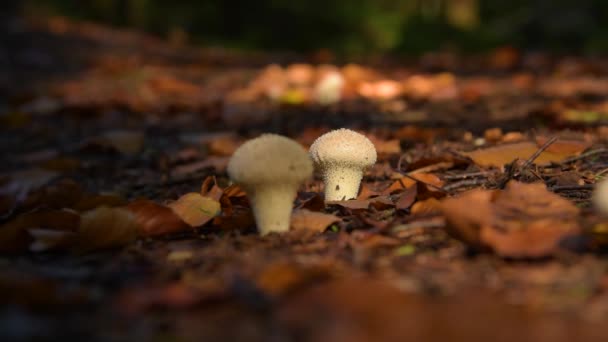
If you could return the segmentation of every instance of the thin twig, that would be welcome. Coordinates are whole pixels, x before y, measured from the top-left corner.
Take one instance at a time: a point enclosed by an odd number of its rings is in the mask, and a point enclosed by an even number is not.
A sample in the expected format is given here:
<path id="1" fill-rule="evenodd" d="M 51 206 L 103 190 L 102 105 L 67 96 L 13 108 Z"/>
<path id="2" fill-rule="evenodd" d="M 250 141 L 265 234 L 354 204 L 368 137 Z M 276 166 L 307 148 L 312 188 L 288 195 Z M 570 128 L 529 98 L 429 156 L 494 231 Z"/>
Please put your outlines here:
<path id="1" fill-rule="evenodd" d="M 577 156 L 571 157 L 566 159 L 561 162 L 563 164 L 571 163 L 597 154 L 608 153 L 608 149 L 604 148 L 600 148 L 595 150 L 589 151 Z"/>
<path id="2" fill-rule="evenodd" d="M 550 190 L 556 192 L 563 191 L 584 190 L 591 190 L 595 187 L 594 186 L 593 184 L 586 184 L 582 185 L 573 185 L 555 186 L 550 188 Z"/>
<path id="3" fill-rule="evenodd" d="M 543 152 L 552 144 L 557 140 L 557 139 L 556 135 L 546 142 L 522 165 L 521 170 L 525 169 L 531 165 L 540 155 Z"/>
<path id="4" fill-rule="evenodd" d="M 484 179 L 477 178 L 473 179 L 467 179 L 449 184 L 443 187 L 444 191 L 451 192 L 459 188 L 463 187 L 480 185 L 486 183 L 488 179 Z"/>
<path id="5" fill-rule="evenodd" d="M 459 180 L 469 178 L 478 177 L 482 177 L 488 175 L 490 175 L 496 173 L 493 171 L 480 171 L 476 172 L 473 172 L 454 175 L 443 175 L 442 179 L 447 180 Z"/>

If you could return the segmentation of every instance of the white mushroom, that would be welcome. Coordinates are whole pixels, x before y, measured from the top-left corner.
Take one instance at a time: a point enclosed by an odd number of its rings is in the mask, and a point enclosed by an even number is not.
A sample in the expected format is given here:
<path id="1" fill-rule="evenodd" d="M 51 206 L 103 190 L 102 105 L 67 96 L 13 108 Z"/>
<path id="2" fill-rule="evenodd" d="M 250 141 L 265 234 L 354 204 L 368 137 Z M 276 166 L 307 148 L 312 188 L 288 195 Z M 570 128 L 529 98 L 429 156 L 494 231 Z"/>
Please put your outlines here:
<path id="1" fill-rule="evenodd" d="M 236 183 L 242 186 L 249 198 L 259 232 L 263 235 L 273 232 L 283 232 L 289 230 L 293 201 L 297 194 L 297 190 L 301 183 L 312 176 L 313 168 L 312 163 L 304 148 L 296 142 L 283 136 L 272 134 L 266 134 L 248 141 L 238 148 L 230 159 L 227 170 L 229 177 Z"/>
<path id="2" fill-rule="evenodd" d="M 356 198 L 359 190 L 360 183 L 366 168 L 372 165 L 376 162 L 377 156 L 375 148 L 372 142 L 363 135 L 351 130 L 343 128 L 326 133 L 317 139 L 310 148 L 309 152 L 317 169 L 322 173 L 325 185 L 325 201 L 347 200 Z"/>
<path id="3" fill-rule="evenodd" d="M 593 203 L 597 211 L 603 215 L 608 216 L 608 179 L 606 179 L 601 181 L 596 184 L 595 189 L 593 193 Z"/>

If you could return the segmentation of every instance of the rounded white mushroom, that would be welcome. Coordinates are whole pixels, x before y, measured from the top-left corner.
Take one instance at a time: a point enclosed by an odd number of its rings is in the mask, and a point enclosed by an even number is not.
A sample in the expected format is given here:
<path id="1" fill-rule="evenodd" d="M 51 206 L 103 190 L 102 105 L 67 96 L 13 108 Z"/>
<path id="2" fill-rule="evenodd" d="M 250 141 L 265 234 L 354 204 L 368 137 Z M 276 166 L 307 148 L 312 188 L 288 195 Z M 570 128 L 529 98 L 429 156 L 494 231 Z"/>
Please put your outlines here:
<path id="1" fill-rule="evenodd" d="M 273 232 L 283 232 L 289 230 L 294 198 L 301 183 L 312 176 L 313 168 L 312 163 L 305 149 L 298 143 L 283 136 L 272 134 L 265 134 L 246 142 L 235 151 L 228 164 L 227 171 L 230 178 L 236 183 L 242 186 L 248 196 L 260 234 L 264 235 Z"/>
<path id="2" fill-rule="evenodd" d="M 366 168 L 374 164 L 377 158 L 377 154 L 373 143 L 363 135 L 351 130 L 342 128 L 327 133 L 318 138 L 311 146 L 309 152 L 316 167 L 322 174 L 325 185 L 325 201 L 347 200 L 356 198 L 359 190 L 360 183 Z"/>
<path id="3" fill-rule="evenodd" d="M 601 181 L 596 184 L 595 189 L 593 193 L 593 203 L 597 211 L 603 215 L 608 216 L 608 179 L 606 179 Z"/>

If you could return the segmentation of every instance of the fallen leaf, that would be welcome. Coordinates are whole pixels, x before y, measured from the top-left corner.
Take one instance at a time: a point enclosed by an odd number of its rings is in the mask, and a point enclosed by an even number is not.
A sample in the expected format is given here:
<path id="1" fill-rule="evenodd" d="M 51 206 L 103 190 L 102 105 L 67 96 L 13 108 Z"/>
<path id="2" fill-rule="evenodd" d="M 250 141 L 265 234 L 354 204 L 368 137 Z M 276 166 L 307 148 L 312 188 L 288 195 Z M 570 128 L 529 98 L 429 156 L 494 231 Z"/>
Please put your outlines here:
<path id="1" fill-rule="evenodd" d="M 127 155 L 133 155 L 138 153 L 142 149 L 144 142 L 144 133 L 139 131 L 116 130 L 114 131 L 110 131 L 103 133 L 97 142 L 103 145 L 106 144 L 110 146 L 121 153 Z"/>
<path id="2" fill-rule="evenodd" d="M 297 288 L 307 284 L 327 277 L 326 271 L 321 267 L 306 267 L 292 262 L 278 261 L 266 266 L 256 278 L 255 282 L 257 287 L 266 293 L 272 296 L 281 296 L 287 294 Z"/>
<path id="3" fill-rule="evenodd" d="M 372 205 L 380 210 L 389 207 L 394 207 L 394 204 L 388 196 L 379 196 L 363 200 L 355 199 L 351 200 L 341 201 L 331 201 L 325 202 L 329 205 L 336 205 L 345 208 L 353 210 L 366 210 Z"/>
<path id="4" fill-rule="evenodd" d="M 2 185 L 0 192 L 6 194 L 8 193 L 17 195 L 18 197 L 22 197 L 31 191 L 39 188 L 47 184 L 58 177 L 58 173 L 52 171 L 36 168 L 14 172 L 8 175 L 9 181 Z"/>
<path id="5" fill-rule="evenodd" d="M 432 197 L 425 200 L 414 203 L 411 209 L 411 215 L 427 215 L 440 213 L 441 211 L 440 201 Z"/>
<path id="6" fill-rule="evenodd" d="M 291 228 L 295 230 L 307 230 L 312 232 L 319 233 L 323 232 L 328 226 L 341 220 L 340 218 L 334 215 L 319 212 L 315 212 L 305 209 L 298 209 L 293 212 L 291 218 Z"/>
<path id="7" fill-rule="evenodd" d="M 235 137 L 232 136 L 228 137 L 224 137 L 216 139 L 210 142 L 208 147 L 209 151 L 209 154 L 219 156 L 231 156 L 234 152 L 243 142 Z"/>
<path id="8" fill-rule="evenodd" d="M 192 227 L 199 227 L 210 221 L 214 217 L 221 213 L 221 207 L 220 202 L 209 197 L 205 197 L 198 193 L 187 193 L 179 198 L 178 200 L 169 204 L 168 207 L 172 209 L 182 220 Z"/>
<path id="9" fill-rule="evenodd" d="M 373 144 L 378 154 L 397 154 L 401 153 L 401 148 L 399 139 L 384 140 L 376 137 L 372 135 L 367 136 Z"/>
<path id="10" fill-rule="evenodd" d="M 182 165 L 176 167 L 171 170 L 171 175 L 174 177 L 180 177 L 192 174 L 209 168 L 214 169 L 218 172 L 223 172 L 226 168 L 230 157 L 209 156 L 204 160 Z"/>
<path id="11" fill-rule="evenodd" d="M 103 249 L 119 247 L 132 242 L 136 240 L 138 231 L 136 216 L 128 210 L 123 208 L 113 208 L 101 207 L 82 214 L 79 228 L 72 243 L 71 249 L 80 253 Z"/>
<path id="12" fill-rule="evenodd" d="M 417 187 L 413 186 L 404 190 L 399 196 L 399 198 L 395 203 L 396 208 L 399 209 L 404 210 L 408 208 L 413 205 L 415 201 L 418 193 Z"/>
<path id="13" fill-rule="evenodd" d="M 40 188 L 34 191 L 30 192 L 20 205 L 20 210 L 34 210 L 40 208 L 52 208 L 56 209 L 71 208 L 84 196 L 84 190 L 79 184 L 69 179 L 63 179 L 55 183 Z"/>
<path id="14" fill-rule="evenodd" d="M 221 189 L 217 184 L 217 182 L 214 176 L 208 176 L 203 182 L 201 186 L 201 190 L 200 194 L 205 197 L 207 197 L 219 201 L 224 194 L 224 190 Z"/>
<path id="15" fill-rule="evenodd" d="M 461 153 L 471 158 L 478 165 L 486 167 L 492 166 L 500 168 L 516 159 L 526 160 L 539 150 L 541 145 L 536 144 L 532 142 L 520 142 L 520 143 L 501 145 L 477 150 L 470 152 Z M 553 162 L 559 162 L 567 158 L 575 155 L 583 151 L 586 147 L 578 142 L 568 142 L 564 141 L 559 144 L 560 147 L 552 149 L 548 148 L 537 157 L 534 162 L 539 165 L 546 164 Z M 560 141 L 558 139 L 554 144 Z"/>
<path id="16" fill-rule="evenodd" d="M 127 205 L 125 208 L 133 213 L 138 227 L 139 235 L 143 237 L 150 237 L 157 236 L 179 232 L 187 229 L 190 227 L 171 209 L 149 200 L 137 200 Z"/>
<path id="17" fill-rule="evenodd" d="M 84 195 L 70 208 L 79 211 L 86 211 L 94 209 L 101 206 L 110 207 L 114 207 L 123 206 L 127 204 L 126 200 L 122 197 L 118 195 L 110 194 L 92 194 L 88 195 Z"/>
<path id="18" fill-rule="evenodd" d="M 491 250 L 502 257 L 521 258 L 535 258 L 548 256 L 560 249 L 560 243 L 567 237 L 575 236 L 580 233 L 580 227 L 578 223 L 579 209 L 571 202 L 547 190 L 545 184 L 527 184 L 511 181 L 503 191 L 472 190 L 459 197 L 446 199 L 441 202 L 441 209 L 446 218 L 448 232 L 472 246 L 484 250 Z"/>
<path id="19" fill-rule="evenodd" d="M 46 209 L 37 211 L 25 213 L 18 216 L 12 220 L 0 226 L 0 252 L 9 253 L 21 252 L 26 250 L 32 241 L 32 237 L 27 231 L 31 229 L 42 229 L 69 232 L 76 232 L 80 224 L 80 218 L 78 214 L 72 211 L 62 210 Z"/>
<path id="20" fill-rule="evenodd" d="M 51 250 L 56 249 L 66 248 L 73 240 L 75 233 L 70 231 L 53 230 L 51 229 L 33 228 L 35 229 L 28 229 L 28 233 L 32 236 L 33 240 L 29 247 L 30 251 L 35 252 L 42 252 Z"/>

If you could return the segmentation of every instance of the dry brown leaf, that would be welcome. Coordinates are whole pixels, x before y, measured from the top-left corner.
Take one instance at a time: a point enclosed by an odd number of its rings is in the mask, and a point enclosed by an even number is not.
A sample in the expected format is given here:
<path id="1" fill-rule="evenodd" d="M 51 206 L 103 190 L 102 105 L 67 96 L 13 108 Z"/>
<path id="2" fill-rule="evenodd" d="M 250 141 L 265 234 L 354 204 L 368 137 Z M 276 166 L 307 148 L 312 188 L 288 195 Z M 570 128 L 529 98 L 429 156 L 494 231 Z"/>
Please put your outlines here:
<path id="1" fill-rule="evenodd" d="M 404 210 L 410 207 L 415 202 L 418 192 L 418 191 L 417 187 L 413 186 L 404 190 L 399 196 L 399 198 L 395 203 L 396 208 L 399 209 Z"/>
<path id="2" fill-rule="evenodd" d="M 378 154 L 397 154 L 401 153 L 400 141 L 397 139 L 386 140 L 378 138 L 372 135 L 368 135 L 368 137 L 375 147 Z"/>
<path id="3" fill-rule="evenodd" d="M 395 205 L 388 196 L 379 196 L 364 200 L 356 199 L 352 200 L 340 201 L 329 201 L 325 203 L 332 205 L 337 205 L 341 207 L 353 210 L 364 210 L 368 209 L 371 205 L 378 209 L 385 209 L 389 207 L 394 207 Z"/>
<path id="4" fill-rule="evenodd" d="M 411 209 L 411 215 L 425 215 L 436 214 L 441 212 L 440 201 L 432 197 L 425 200 L 414 203 Z"/>
<path id="5" fill-rule="evenodd" d="M 221 201 L 220 200 L 224 194 L 224 190 L 221 189 L 217 184 L 217 182 L 214 176 L 208 176 L 203 182 L 201 186 L 201 190 L 200 194 L 205 197 L 213 199 L 217 201 Z"/>
<path id="6" fill-rule="evenodd" d="M 127 204 L 125 199 L 120 196 L 112 194 L 95 194 L 91 195 L 85 195 L 75 203 L 71 208 L 78 211 L 86 211 L 94 209 L 101 206 L 110 207 L 114 207 L 123 206 Z"/>
<path id="7" fill-rule="evenodd" d="M 98 142 L 103 145 L 107 144 L 119 152 L 126 155 L 133 155 L 137 153 L 142 149 L 144 142 L 144 133 L 139 131 L 116 130 L 103 133 Z"/>
<path id="8" fill-rule="evenodd" d="M 470 157 L 475 163 L 481 166 L 488 167 L 492 166 L 497 167 L 501 167 L 511 162 L 516 159 L 525 160 L 531 157 L 534 153 L 538 151 L 541 145 L 536 144 L 532 142 L 520 142 L 520 143 L 501 145 L 477 150 L 470 152 L 464 152 L 463 155 Z M 553 150 L 550 146 L 537 157 L 534 162 L 537 164 L 547 164 L 551 162 L 559 162 L 567 158 L 575 155 L 583 151 L 587 147 L 579 142 L 558 141 L 553 144 L 560 143 Z"/>
<path id="9" fill-rule="evenodd" d="M 80 228 L 72 241 L 71 249 L 79 253 L 122 246 L 136 240 L 138 231 L 136 216 L 128 210 L 123 208 L 111 208 L 101 207 L 81 214 Z"/>
<path id="10" fill-rule="evenodd" d="M 335 215 L 327 214 L 319 212 L 315 212 L 305 209 L 299 209 L 294 211 L 291 217 L 291 225 L 292 229 L 297 230 L 306 230 L 314 232 L 323 232 L 328 227 L 332 224 L 340 221 L 341 219 Z"/>
<path id="11" fill-rule="evenodd" d="M 211 141 L 208 147 L 210 155 L 223 156 L 231 156 L 234 152 L 243 142 L 235 137 L 222 137 Z"/>
<path id="12" fill-rule="evenodd" d="M 55 208 L 53 209 L 72 208 L 83 196 L 83 189 L 79 184 L 69 179 L 65 179 L 54 184 L 45 186 L 37 190 L 30 193 L 20 205 L 21 210 L 34 210 L 40 207 Z"/>
<path id="13" fill-rule="evenodd" d="M 157 236 L 179 232 L 187 229 L 190 227 L 171 209 L 149 200 L 137 200 L 124 207 L 134 214 L 137 223 L 140 237 L 150 237 Z"/>
<path id="14" fill-rule="evenodd" d="M 257 277 L 255 283 L 259 289 L 272 296 L 280 296 L 288 293 L 296 288 L 315 280 L 322 278 L 327 277 L 326 270 L 319 267 L 315 268 L 307 268 L 292 262 L 278 261 L 267 266 Z"/>
<path id="15" fill-rule="evenodd" d="M 577 234 L 581 231 L 578 222 L 579 210 L 576 206 L 567 200 L 547 190 L 544 184 L 527 184 L 511 181 L 503 191 L 473 190 L 468 192 L 461 196 L 444 200 L 441 204 L 441 209 L 445 216 L 448 223 L 448 232 L 476 248 L 491 250 L 503 257 L 522 258 L 544 257 L 551 255 L 560 248 L 560 244 L 563 239 Z"/>
<path id="16" fill-rule="evenodd" d="M 209 156 L 204 160 L 178 166 L 171 170 L 171 175 L 174 177 L 179 177 L 189 175 L 193 173 L 198 172 L 205 169 L 212 168 L 219 172 L 223 172 L 226 168 L 230 157 Z"/>
<path id="17" fill-rule="evenodd" d="M 74 212 L 65 210 L 49 210 L 51 209 L 25 213 L 20 215 L 11 221 L 0 226 L 0 252 L 10 253 L 21 252 L 26 250 L 32 240 L 28 230 L 33 229 L 42 229 L 69 232 L 77 232 L 80 222 L 80 218 L 78 214 Z"/>
<path id="18" fill-rule="evenodd" d="M 198 193 L 187 193 L 179 198 L 178 200 L 167 205 L 182 219 L 182 220 L 192 227 L 199 227 L 210 221 L 214 217 L 221 213 L 221 207 L 220 202 L 209 197 L 205 197 Z"/>

